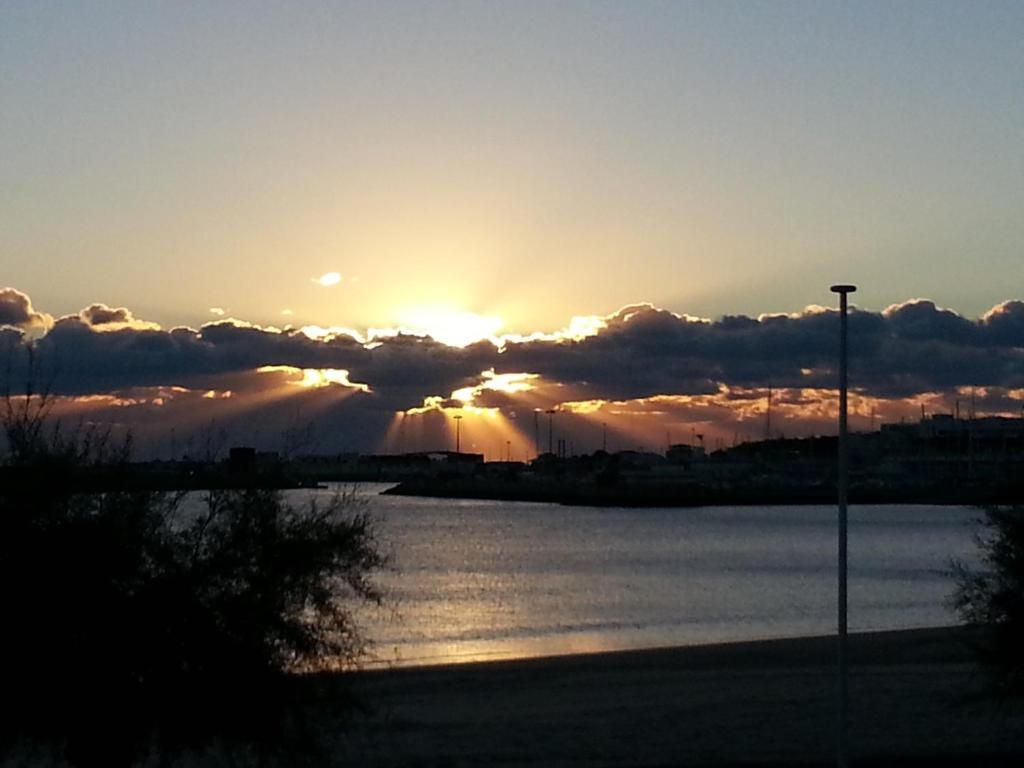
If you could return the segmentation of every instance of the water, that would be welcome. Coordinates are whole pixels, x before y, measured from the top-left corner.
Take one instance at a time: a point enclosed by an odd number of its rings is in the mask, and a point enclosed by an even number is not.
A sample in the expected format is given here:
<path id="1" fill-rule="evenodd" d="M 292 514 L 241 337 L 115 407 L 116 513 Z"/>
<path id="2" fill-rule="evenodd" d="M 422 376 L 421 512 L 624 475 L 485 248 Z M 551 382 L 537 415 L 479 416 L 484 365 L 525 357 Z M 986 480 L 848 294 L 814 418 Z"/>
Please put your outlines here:
<path id="1" fill-rule="evenodd" d="M 366 485 L 358 493 L 368 499 L 382 541 L 392 556 L 392 570 L 379 579 L 389 596 L 389 610 L 360 610 L 359 618 L 373 642 L 374 663 L 413 665 L 833 633 L 836 625 L 836 516 L 834 506 L 724 507 L 685 509 L 633 509 L 566 507 L 552 504 L 376 496 L 384 486 Z M 850 511 L 850 630 L 857 631 L 944 626 L 957 620 L 945 603 L 953 587 L 948 572 L 952 558 L 974 561 L 973 530 L 977 512 L 969 508 L 925 506 L 853 506 Z M 302 491 L 295 494 L 328 494 L 332 491 Z"/>

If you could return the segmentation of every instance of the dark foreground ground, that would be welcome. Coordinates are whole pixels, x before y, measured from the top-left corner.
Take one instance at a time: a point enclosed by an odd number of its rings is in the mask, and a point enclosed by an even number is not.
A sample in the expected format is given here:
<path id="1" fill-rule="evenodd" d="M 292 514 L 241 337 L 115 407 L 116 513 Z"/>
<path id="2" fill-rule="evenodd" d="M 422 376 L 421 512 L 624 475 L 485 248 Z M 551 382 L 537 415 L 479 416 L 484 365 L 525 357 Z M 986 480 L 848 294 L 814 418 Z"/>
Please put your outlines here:
<path id="1" fill-rule="evenodd" d="M 691 766 L 835 766 L 835 638 L 802 639 L 367 672 L 309 679 L 311 687 L 335 702 L 349 683 L 365 706 L 345 728 L 322 707 L 309 725 L 328 743 L 327 753 L 311 758 L 294 752 L 286 765 L 453 768 L 468 766 Z M 959 628 L 855 635 L 851 637 L 850 738 L 851 766 L 933 768 L 1004 768 L 1024 766 L 1024 706 L 999 706 L 989 698 L 985 674 L 975 665 L 969 643 L 977 636 Z M 212 749 L 176 759 L 151 755 L 138 768 L 265 768 L 284 764 Z M 60 755 L 25 752 L 0 761 L 3 768 L 66 768 Z"/>
<path id="2" fill-rule="evenodd" d="M 352 764 L 372 766 L 733 766 L 834 765 L 836 692 L 834 638 L 804 639 L 358 673 L 355 687 L 371 707 L 340 742 L 338 754 Z M 852 766 L 1024 766 L 1024 708 L 997 707 L 985 695 L 986 676 L 974 664 L 965 630 L 943 629 L 856 635 L 851 638 L 850 737 Z"/>

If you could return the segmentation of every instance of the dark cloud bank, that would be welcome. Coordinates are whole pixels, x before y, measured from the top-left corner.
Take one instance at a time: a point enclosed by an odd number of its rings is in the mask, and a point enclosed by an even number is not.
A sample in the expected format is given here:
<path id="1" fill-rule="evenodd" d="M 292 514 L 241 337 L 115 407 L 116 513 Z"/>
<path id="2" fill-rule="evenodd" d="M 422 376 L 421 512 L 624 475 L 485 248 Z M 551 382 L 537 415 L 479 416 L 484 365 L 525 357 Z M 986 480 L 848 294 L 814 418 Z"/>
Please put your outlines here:
<path id="1" fill-rule="evenodd" d="M 485 340 L 461 349 L 407 334 L 378 340 L 372 348 L 345 334 L 317 341 L 298 330 L 273 331 L 230 321 L 215 322 L 198 329 L 159 330 L 135 319 L 127 309 L 95 304 L 78 314 L 54 321 L 33 309 L 28 297 L 10 288 L 0 292 L 0 344 L 11 350 L 32 343 L 40 369 L 51 372 L 55 391 L 69 396 L 114 393 L 141 387 L 181 387 L 191 389 L 259 387 L 258 377 L 244 376 L 263 366 L 348 369 L 351 381 L 367 384 L 372 391 L 345 399 L 345 408 L 389 413 L 419 405 L 426 396 L 448 396 L 454 389 L 479 383 L 481 371 L 532 373 L 566 386 L 573 399 L 633 399 L 665 394 L 706 394 L 729 388 L 828 388 L 834 386 L 838 323 L 835 311 L 815 308 L 791 315 L 726 316 L 711 322 L 687 318 L 647 305 L 629 306 L 606 318 L 603 330 L 581 340 L 545 339 L 506 342 L 502 349 Z M 898 398 L 970 386 L 1015 389 L 1024 387 L 1024 301 L 1007 301 L 976 320 L 917 299 L 881 312 L 853 311 L 850 321 L 852 385 L 864 394 L 881 398 Z M 23 356 L 11 355 L 16 372 Z"/>
<path id="2" fill-rule="evenodd" d="M 52 320 L 49 316 L 34 310 L 30 298 L 25 294 L 13 288 L 1 288 L 0 293 L 0 333 L 5 327 L 29 330 L 46 328 Z"/>
<path id="3" fill-rule="evenodd" d="M 55 387 L 64 394 L 111 392 L 138 386 L 204 387 L 211 377 L 251 371 L 265 365 L 349 369 L 351 376 L 402 407 L 418 405 L 423 396 L 441 394 L 478 381 L 480 371 L 527 372 L 586 389 L 595 398 L 625 399 L 663 394 L 701 394 L 717 391 L 720 384 L 737 387 L 833 387 L 838 323 L 834 310 L 810 310 L 797 314 L 760 317 L 728 316 L 712 322 L 692 320 L 646 305 L 629 306 L 606 318 L 607 328 L 578 342 L 564 339 L 508 342 L 502 350 L 486 340 L 464 348 L 449 347 L 428 338 L 404 335 L 383 339 L 372 350 L 344 334 L 325 341 L 311 339 L 299 330 L 275 332 L 227 321 L 208 324 L 198 330 L 135 328 L 130 311 L 92 304 L 80 316 L 63 317 L 34 342 L 42 368 L 57 372 Z M 974 321 L 921 299 L 879 313 L 854 310 L 850 322 L 853 383 L 867 394 L 892 398 L 962 386 L 1024 387 L 1024 301 L 1006 302 Z M 37 328 L 39 315 L 23 295 L 24 303 L 0 298 L 0 321 L 16 328 Z M 23 335 L 9 328 L 4 332 L 8 345 L 22 343 Z M 97 332 L 97 326 L 117 324 L 118 330 Z"/>

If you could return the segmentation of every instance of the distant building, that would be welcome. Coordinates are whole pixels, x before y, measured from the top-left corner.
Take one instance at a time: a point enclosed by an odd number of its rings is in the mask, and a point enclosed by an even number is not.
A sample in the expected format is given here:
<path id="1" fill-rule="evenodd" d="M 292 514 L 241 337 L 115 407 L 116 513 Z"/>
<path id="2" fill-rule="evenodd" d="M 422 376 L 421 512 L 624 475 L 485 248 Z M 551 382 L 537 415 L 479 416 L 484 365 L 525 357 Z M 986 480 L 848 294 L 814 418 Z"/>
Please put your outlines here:
<path id="1" fill-rule="evenodd" d="M 621 468 L 638 469 L 645 469 L 664 464 L 666 463 L 666 458 L 660 454 L 642 451 L 624 450 L 614 454 Z"/>
<path id="2" fill-rule="evenodd" d="M 993 416 L 961 420 L 951 414 L 937 414 L 910 424 L 883 424 L 881 435 L 884 440 L 884 462 L 891 473 L 897 476 L 938 479 L 948 482 L 999 483 L 1018 482 L 1024 471 L 1024 419 Z"/>
<path id="3" fill-rule="evenodd" d="M 670 465 L 689 466 L 693 461 L 705 459 L 705 451 L 703 447 L 688 445 L 690 444 L 672 444 L 666 452 L 666 458 Z"/>
<path id="4" fill-rule="evenodd" d="M 456 452 L 442 452 L 443 460 L 449 464 L 453 464 L 461 466 L 468 465 L 478 465 L 484 463 L 484 455 L 476 453 Z"/>
<path id="5" fill-rule="evenodd" d="M 897 436 L 924 441 L 936 447 L 952 452 L 965 452 L 969 450 L 980 452 L 1020 452 L 1024 447 L 1024 419 L 993 416 L 970 419 L 958 419 L 949 414 L 936 414 L 911 424 L 886 424 L 882 426 L 882 435 Z"/>
<path id="6" fill-rule="evenodd" d="M 256 452 L 255 448 L 243 446 L 237 446 L 229 449 L 228 467 L 230 472 L 238 474 L 251 472 L 255 468 L 256 462 Z"/>

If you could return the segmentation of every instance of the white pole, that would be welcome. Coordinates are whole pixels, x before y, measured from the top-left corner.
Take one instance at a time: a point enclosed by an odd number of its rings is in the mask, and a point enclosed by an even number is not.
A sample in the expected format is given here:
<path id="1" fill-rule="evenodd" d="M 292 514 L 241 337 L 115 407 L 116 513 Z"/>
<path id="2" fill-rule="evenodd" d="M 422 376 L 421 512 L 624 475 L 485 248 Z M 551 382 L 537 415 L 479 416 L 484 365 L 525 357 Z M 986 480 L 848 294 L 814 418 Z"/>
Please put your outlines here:
<path id="1" fill-rule="evenodd" d="M 837 767 L 844 768 L 848 765 L 848 636 L 847 610 L 848 580 L 847 536 L 848 520 L 848 436 L 847 431 L 848 361 L 847 334 L 848 294 L 856 291 L 855 285 L 831 285 L 831 291 L 839 294 L 840 300 L 839 428 L 838 445 L 838 605 L 838 717 L 837 740 Z"/>

